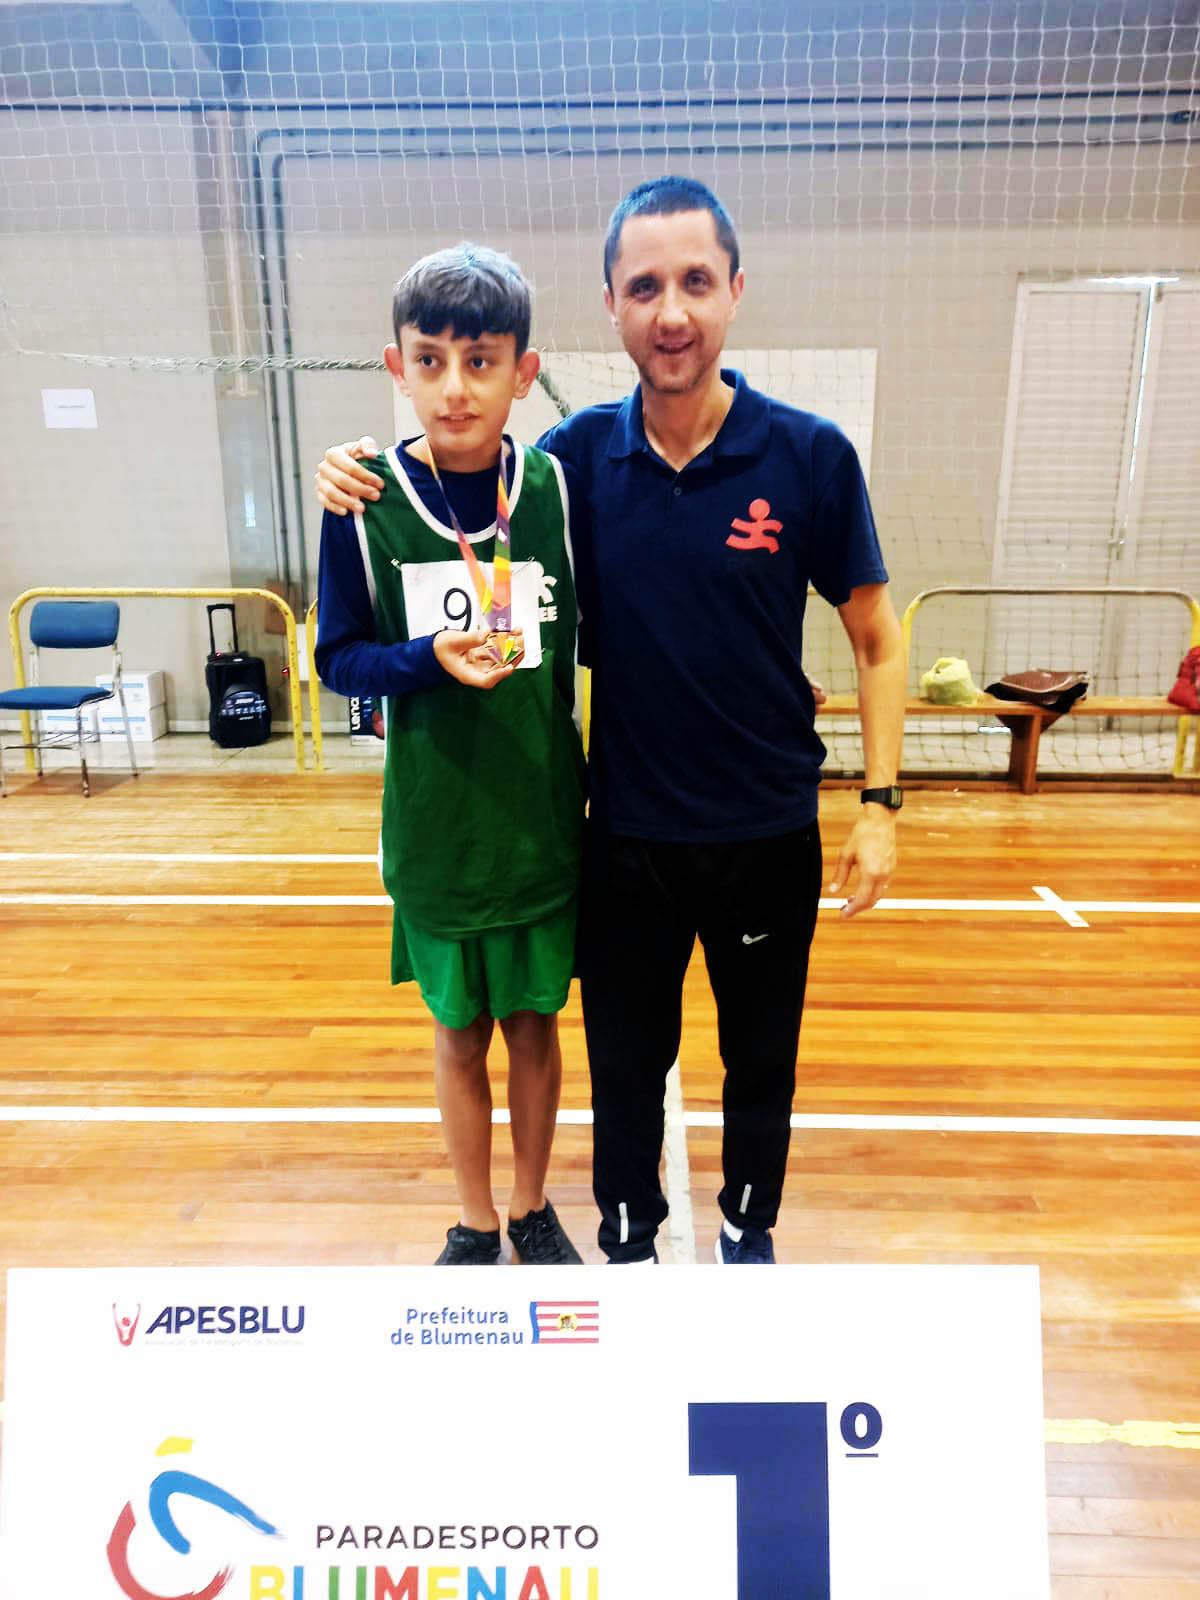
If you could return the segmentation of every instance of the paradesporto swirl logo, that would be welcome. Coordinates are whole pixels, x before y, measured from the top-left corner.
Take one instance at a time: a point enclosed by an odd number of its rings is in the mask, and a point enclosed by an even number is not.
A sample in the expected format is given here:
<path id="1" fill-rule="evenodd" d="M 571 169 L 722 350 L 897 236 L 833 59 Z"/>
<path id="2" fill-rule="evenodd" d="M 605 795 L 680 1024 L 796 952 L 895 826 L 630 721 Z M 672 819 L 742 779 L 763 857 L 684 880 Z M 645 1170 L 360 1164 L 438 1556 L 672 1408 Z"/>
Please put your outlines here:
<path id="1" fill-rule="evenodd" d="M 191 1543 L 176 1524 L 171 1502 L 181 1497 L 200 1501 L 244 1523 L 263 1535 L 278 1537 L 280 1532 L 231 1492 L 210 1481 L 189 1472 L 174 1468 L 162 1471 L 152 1480 L 148 1495 L 148 1511 L 152 1525 L 170 1549 L 185 1557 L 191 1550 Z M 231 1579 L 234 1567 L 224 1566 L 205 1587 L 167 1596 L 148 1588 L 133 1575 L 129 1559 L 129 1545 L 137 1524 L 132 1502 L 127 1502 L 118 1516 L 105 1550 L 115 1580 L 129 1600 L 215 1600 Z M 170 1437 L 155 1451 L 158 1457 L 185 1454 L 192 1449 L 192 1440 Z"/>

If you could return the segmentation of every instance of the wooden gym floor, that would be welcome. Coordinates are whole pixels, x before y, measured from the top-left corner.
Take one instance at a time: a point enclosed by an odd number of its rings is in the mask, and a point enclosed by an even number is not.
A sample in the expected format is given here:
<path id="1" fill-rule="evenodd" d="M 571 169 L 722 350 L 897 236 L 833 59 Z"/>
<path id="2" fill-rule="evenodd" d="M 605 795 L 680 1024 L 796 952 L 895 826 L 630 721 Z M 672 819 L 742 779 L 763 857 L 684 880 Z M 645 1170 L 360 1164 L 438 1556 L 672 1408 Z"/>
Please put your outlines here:
<path id="1" fill-rule="evenodd" d="M 910 793 L 900 826 L 901 862 L 890 904 L 851 924 L 824 909 L 815 942 L 803 1035 L 789 1182 L 775 1243 L 785 1262 L 1037 1263 L 1041 1269 L 1051 1549 L 1056 1600 L 1200 1600 L 1200 929 L 1200 797 L 1179 793 L 1021 795 L 970 789 Z M 378 775 L 97 774 L 90 801 L 67 770 L 38 783 L 19 774 L 0 806 L 0 1266 L 429 1262 L 456 1210 L 433 1116 L 427 1021 L 414 995 L 385 981 L 390 920 L 374 867 Z M 698 957 L 686 984 L 681 1103 L 670 1116 L 673 1257 L 709 1260 L 717 1226 L 720 1078 L 712 1003 Z M 595 1260 L 586 1064 L 577 998 L 562 1015 L 565 1092 L 549 1191 L 585 1258 Z M 851 791 L 827 791 L 821 804 L 828 873 L 857 803 Z M 495 1163 L 503 1207 L 506 1130 L 498 1126 Z"/>

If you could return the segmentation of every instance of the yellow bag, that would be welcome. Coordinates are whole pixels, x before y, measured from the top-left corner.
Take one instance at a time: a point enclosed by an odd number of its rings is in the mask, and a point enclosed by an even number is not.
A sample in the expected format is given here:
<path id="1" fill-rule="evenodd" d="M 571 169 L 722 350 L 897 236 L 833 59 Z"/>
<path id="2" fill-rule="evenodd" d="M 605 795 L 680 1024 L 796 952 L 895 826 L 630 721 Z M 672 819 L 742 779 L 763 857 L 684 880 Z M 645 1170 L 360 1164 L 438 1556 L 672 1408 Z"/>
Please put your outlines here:
<path id="1" fill-rule="evenodd" d="M 921 697 L 935 704 L 968 705 L 975 703 L 978 697 L 978 690 L 972 679 L 968 663 L 962 658 L 944 657 L 938 659 L 931 668 L 922 675 L 920 681 Z"/>

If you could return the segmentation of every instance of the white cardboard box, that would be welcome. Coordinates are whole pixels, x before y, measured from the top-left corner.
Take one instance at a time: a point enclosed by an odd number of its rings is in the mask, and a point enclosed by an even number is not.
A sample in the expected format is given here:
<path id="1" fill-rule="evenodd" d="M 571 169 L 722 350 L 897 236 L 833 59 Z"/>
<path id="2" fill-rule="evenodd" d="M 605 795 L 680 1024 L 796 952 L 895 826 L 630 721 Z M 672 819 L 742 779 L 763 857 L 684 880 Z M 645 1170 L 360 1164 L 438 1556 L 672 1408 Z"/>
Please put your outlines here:
<path id="1" fill-rule="evenodd" d="M 122 686 L 126 706 L 131 716 L 136 712 L 140 714 L 152 707 L 164 704 L 166 699 L 164 672 L 156 669 L 137 673 L 122 672 Z M 98 687 L 113 689 L 113 674 L 97 674 L 95 681 Z"/>
<path id="2" fill-rule="evenodd" d="M 160 703 L 138 711 L 128 706 L 130 731 L 134 742 L 149 742 L 157 739 L 167 732 L 166 705 Z M 119 702 L 115 698 L 102 703 L 98 718 L 101 742 L 124 741 L 125 735 Z"/>
<path id="3" fill-rule="evenodd" d="M 67 734 L 74 738 L 76 731 L 76 715 L 73 709 L 43 711 L 39 713 L 41 732 L 46 735 Z M 95 742 L 98 738 L 98 703 L 92 702 L 81 707 L 81 718 L 84 742 Z"/>

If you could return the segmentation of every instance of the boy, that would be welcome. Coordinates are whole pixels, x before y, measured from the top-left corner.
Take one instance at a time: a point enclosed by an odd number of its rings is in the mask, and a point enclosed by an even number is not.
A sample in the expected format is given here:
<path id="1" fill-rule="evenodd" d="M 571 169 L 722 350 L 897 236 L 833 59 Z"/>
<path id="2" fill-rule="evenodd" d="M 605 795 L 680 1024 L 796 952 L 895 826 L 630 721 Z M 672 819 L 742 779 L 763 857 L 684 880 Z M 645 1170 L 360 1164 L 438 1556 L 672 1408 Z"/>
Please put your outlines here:
<path id="1" fill-rule="evenodd" d="M 503 434 L 512 401 L 527 394 L 538 372 L 538 355 L 529 348 L 531 290 L 509 257 L 466 244 L 422 258 L 395 286 L 392 343 L 384 362 L 426 431 L 372 461 L 387 491 L 353 520 L 326 515 L 322 529 L 316 667 L 322 681 L 341 694 L 386 696 L 387 737 L 381 835 L 382 872 L 394 904 L 392 982 L 416 980 L 434 1019 L 436 1093 L 462 1210 L 437 1264 L 495 1264 L 501 1252 L 490 1174 L 492 1101 L 485 1058 L 497 1020 L 509 1054 L 508 1092 L 515 1168 L 507 1231 L 517 1259 L 534 1264 L 579 1262 L 543 1190 L 562 1076 L 556 1024 L 572 975 L 584 792 L 583 752 L 573 716 L 576 607 L 567 491 L 556 460 Z"/>

